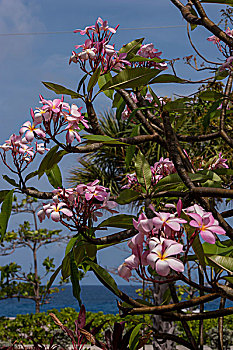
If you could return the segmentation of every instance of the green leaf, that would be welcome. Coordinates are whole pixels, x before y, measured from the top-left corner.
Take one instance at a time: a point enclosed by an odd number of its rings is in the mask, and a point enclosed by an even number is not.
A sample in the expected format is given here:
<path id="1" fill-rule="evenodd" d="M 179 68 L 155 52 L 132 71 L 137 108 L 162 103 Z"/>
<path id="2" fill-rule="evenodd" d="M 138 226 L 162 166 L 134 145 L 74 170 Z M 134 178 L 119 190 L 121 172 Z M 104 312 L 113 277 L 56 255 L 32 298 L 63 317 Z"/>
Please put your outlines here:
<path id="1" fill-rule="evenodd" d="M 150 93 L 153 98 L 153 101 L 152 102 L 157 104 L 159 108 L 160 106 L 161 108 L 161 103 L 158 97 L 154 92 L 150 86 L 148 88 Z"/>
<path id="2" fill-rule="evenodd" d="M 221 100 L 217 100 L 217 102 L 216 100 L 208 110 L 206 114 L 204 115 L 203 120 L 204 131 L 206 131 L 206 130 L 210 123 L 211 118 L 215 115 L 215 113 L 221 102 Z"/>
<path id="3" fill-rule="evenodd" d="M 116 295 L 119 296 L 120 291 L 118 289 L 117 285 L 115 281 L 111 276 L 104 268 L 90 260 L 88 260 L 88 264 L 92 267 L 91 268 L 100 282 Z"/>
<path id="4" fill-rule="evenodd" d="M 55 189 L 60 188 L 62 188 L 62 177 L 61 172 L 57 164 L 55 164 L 50 170 L 46 171 L 46 174 L 50 183 Z"/>
<path id="5" fill-rule="evenodd" d="M 143 67 L 139 67 L 137 68 L 127 68 L 123 70 L 115 76 L 108 82 L 102 87 L 101 91 L 103 91 L 109 89 L 116 89 L 133 88 L 137 88 L 141 86 L 147 85 L 150 80 L 160 72 L 160 70 L 152 69 Z"/>
<path id="6" fill-rule="evenodd" d="M 225 70 L 221 71 L 220 68 L 216 71 L 215 76 L 215 80 L 222 80 L 226 78 L 229 74 L 228 70 Z"/>
<path id="7" fill-rule="evenodd" d="M 87 90 L 88 93 L 96 84 L 98 80 L 101 70 L 101 69 L 102 68 L 98 67 L 93 74 L 90 79 L 88 83 Z"/>
<path id="8" fill-rule="evenodd" d="M 6 175 L 1 176 L 3 177 L 3 179 L 13 186 L 15 187 L 19 187 L 19 183 L 18 185 L 15 180 L 10 178 Z"/>
<path id="9" fill-rule="evenodd" d="M 53 283 L 56 278 L 62 267 L 62 265 L 60 265 L 55 271 L 50 278 L 50 279 L 47 284 L 46 294 L 47 294 Z"/>
<path id="10" fill-rule="evenodd" d="M 215 244 L 211 244 L 206 242 L 204 242 L 202 246 L 204 251 L 204 254 L 207 255 L 230 255 L 233 251 L 233 247 L 231 246 L 226 246 L 223 244 L 224 242 L 215 241 L 217 242 Z"/>
<path id="11" fill-rule="evenodd" d="M 136 147 L 135 145 L 131 145 L 127 147 L 126 152 L 125 161 L 126 169 L 127 171 L 129 167 L 135 154 Z M 136 125 L 133 129 L 130 135 L 130 137 L 133 137 L 139 135 L 140 125 Z"/>
<path id="12" fill-rule="evenodd" d="M 167 60 L 165 59 L 161 59 L 156 57 L 151 59 L 152 58 L 147 58 L 137 55 L 134 56 L 134 57 L 130 59 L 130 62 L 157 62 L 159 63 L 164 62 Z"/>
<path id="13" fill-rule="evenodd" d="M 7 195 L 10 191 L 11 190 L 1 190 L 0 193 L 0 203 L 2 203 Z"/>
<path id="14" fill-rule="evenodd" d="M 117 199 L 116 200 L 117 203 L 121 205 L 128 204 L 132 202 L 133 201 L 137 200 L 140 195 L 140 193 L 136 191 L 130 189 L 126 189 L 122 191 L 121 191 Z"/>
<path id="15" fill-rule="evenodd" d="M 71 254 L 75 255 L 74 256 L 75 262 L 77 266 L 81 264 L 83 260 L 85 253 L 85 244 L 84 246 L 83 242 L 79 242 L 79 244 L 73 248 L 73 250 Z"/>
<path id="16" fill-rule="evenodd" d="M 124 145 L 126 144 L 115 139 L 108 136 L 102 135 L 86 135 L 84 136 L 83 137 L 83 138 L 89 140 L 87 141 L 99 142 L 107 144 L 117 144 L 115 145 L 120 144 Z"/>
<path id="17" fill-rule="evenodd" d="M 232 257 L 228 257 L 219 255 L 214 255 L 207 258 L 215 264 L 222 269 L 223 269 L 229 272 L 229 273 L 233 273 L 233 259 Z"/>
<path id="18" fill-rule="evenodd" d="M 111 217 L 105 220 L 98 225 L 98 228 L 105 227 L 113 227 L 129 229 L 134 227 L 133 224 L 133 219 L 137 219 L 136 218 L 134 215 L 120 214 Z"/>
<path id="19" fill-rule="evenodd" d="M 166 103 L 163 107 L 164 110 L 173 112 L 174 111 L 182 111 L 186 109 L 187 109 L 187 107 L 186 103 L 190 102 L 192 100 L 189 98 L 184 97 L 186 98 L 180 98 L 170 102 Z"/>
<path id="20" fill-rule="evenodd" d="M 119 53 L 127 53 L 127 55 L 126 59 L 128 60 L 132 58 L 137 53 L 141 46 L 144 39 L 145 38 L 139 38 L 141 39 L 136 39 L 129 43 L 124 45 L 123 46 L 119 51 Z"/>
<path id="21" fill-rule="evenodd" d="M 26 182 L 30 179 L 38 175 L 38 170 L 37 170 L 35 171 L 34 171 L 30 173 L 26 176 L 25 181 Z"/>
<path id="22" fill-rule="evenodd" d="M 225 277 L 221 277 L 226 280 L 232 284 L 233 284 L 233 276 L 223 276 Z"/>
<path id="23" fill-rule="evenodd" d="M 139 344 L 140 335 L 139 333 L 142 326 L 142 323 L 141 323 L 137 325 L 133 330 L 130 337 L 129 342 L 129 349 L 132 350 L 136 350 L 137 348 L 138 342 Z"/>
<path id="24" fill-rule="evenodd" d="M 0 233 L 1 237 L 0 241 L 2 242 L 4 238 L 6 231 L 9 219 L 11 214 L 13 197 L 14 189 L 13 189 L 9 191 L 8 192 L 3 201 L 2 204 L 0 216 Z"/>
<path id="25" fill-rule="evenodd" d="M 225 168 L 217 168 L 219 169 L 214 169 L 214 172 L 219 175 L 233 175 L 233 169 Z"/>
<path id="26" fill-rule="evenodd" d="M 70 98 L 79 98 L 83 96 L 81 95 L 76 92 L 72 90 L 68 89 L 61 85 L 49 82 L 42 82 L 47 88 L 53 91 L 57 94 L 68 95 L 72 97 Z"/>
<path id="27" fill-rule="evenodd" d="M 47 170 L 47 172 L 51 170 L 63 157 L 67 152 L 63 150 L 57 152 L 57 151 L 59 147 L 60 146 L 56 145 L 49 151 L 43 159 L 39 167 L 38 171 L 38 175 L 39 179 Z"/>
<path id="28" fill-rule="evenodd" d="M 150 84 L 159 83 L 183 83 L 187 82 L 185 80 L 173 75 L 169 74 L 162 74 L 155 78 L 151 81 L 150 80 Z"/>
<path id="29" fill-rule="evenodd" d="M 217 91 L 211 90 L 207 90 L 199 94 L 199 98 L 205 101 L 213 101 L 213 102 L 220 99 L 224 97 L 224 94 L 221 93 Z"/>
<path id="30" fill-rule="evenodd" d="M 98 80 L 98 84 L 100 89 L 112 78 L 112 76 L 110 72 L 109 71 L 108 73 L 101 75 Z M 112 89 L 113 90 L 108 90 L 104 91 L 104 94 L 111 99 L 113 98 L 113 96 L 114 90 Z M 121 96 L 120 97 L 121 99 Z"/>
<path id="31" fill-rule="evenodd" d="M 65 254 L 65 256 L 69 253 L 75 244 L 77 240 L 81 240 L 80 234 L 79 236 L 78 234 L 77 236 L 71 238 L 68 243 L 66 247 Z"/>
<path id="32" fill-rule="evenodd" d="M 87 243 L 85 246 L 86 251 L 87 255 L 90 259 L 94 259 L 96 258 L 97 250 L 97 246 L 94 244 Z"/>
<path id="33" fill-rule="evenodd" d="M 69 277 L 71 273 L 70 258 L 70 253 L 68 253 L 64 258 L 61 265 L 62 266 L 61 269 L 62 277 L 65 279 Z"/>
<path id="34" fill-rule="evenodd" d="M 58 151 L 59 147 L 60 146 L 56 145 L 54 147 L 50 149 L 50 150 L 45 156 L 41 162 L 39 167 L 38 170 L 38 177 L 40 178 L 48 168 L 49 165 L 57 151 Z"/>
<path id="35" fill-rule="evenodd" d="M 80 278 L 80 274 L 75 261 L 74 254 L 75 253 L 71 252 L 70 257 L 71 276 L 72 287 L 73 295 L 78 301 L 80 308 L 82 304 L 82 302 L 80 296 L 81 290 L 79 282 Z"/>
<path id="36" fill-rule="evenodd" d="M 140 184 L 148 190 L 150 188 L 151 184 L 152 175 L 149 163 L 147 161 L 144 155 L 139 151 L 136 158 L 135 165 L 136 175 L 138 180 Z"/>
<path id="37" fill-rule="evenodd" d="M 116 91 L 114 97 L 112 105 L 112 108 L 119 108 L 124 101 L 120 94 Z"/>

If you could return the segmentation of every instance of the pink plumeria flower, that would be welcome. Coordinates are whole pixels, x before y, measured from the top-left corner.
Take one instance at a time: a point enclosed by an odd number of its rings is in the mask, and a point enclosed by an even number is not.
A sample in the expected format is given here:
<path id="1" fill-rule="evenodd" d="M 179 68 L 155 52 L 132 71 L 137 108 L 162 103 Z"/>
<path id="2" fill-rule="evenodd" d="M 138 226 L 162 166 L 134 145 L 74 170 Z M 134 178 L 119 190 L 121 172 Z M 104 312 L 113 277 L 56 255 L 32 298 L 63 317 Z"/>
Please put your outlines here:
<path id="1" fill-rule="evenodd" d="M 40 128 L 36 128 L 36 125 L 33 123 L 32 125 L 30 121 L 28 121 L 24 123 L 19 132 L 22 136 L 25 131 L 25 137 L 28 142 L 32 142 L 34 138 L 34 133 L 40 138 L 44 138 L 46 136 L 45 132 L 41 129 Z"/>
<path id="2" fill-rule="evenodd" d="M 107 31 L 109 31 L 114 34 L 116 33 L 116 29 L 112 28 L 108 26 L 108 22 L 105 20 L 106 21 L 102 20 L 103 19 L 99 17 L 97 20 L 97 23 L 101 24 L 100 25 L 100 30 Z"/>
<path id="3" fill-rule="evenodd" d="M 184 270 L 184 266 L 182 262 L 178 259 L 173 256 L 179 254 L 183 251 L 183 245 L 172 240 L 166 239 L 162 239 L 161 237 L 161 241 L 151 250 L 147 257 L 147 261 L 152 268 L 155 269 L 158 274 L 162 276 L 166 276 L 170 273 L 170 269 L 172 269 L 176 271 L 177 272 L 183 272 Z"/>
<path id="4" fill-rule="evenodd" d="M 34 112 L 34 116 L 35 124 L 40 124 L 44 119 L 46 122 L 50 120 L 51 116 L 51 115 L 50 111 L 41 109 L 39 108 L 37 108 Z"/>
<path id="5" fill-rule="evenodd" d="M 36 150 L 39 154 L 43 154 L 46 152 L 44 151 L 49 151 L 49 148 L 46 148 L 44 144 L 45 143 L 39 143 L 41 144 L 36 144 Z"/>
<path id="6" fill-rule="evenodd" d="M 84 119 L 86 118 L 81 114 L 81 111 L 82 107 L 78 107 L 77 105 L 73 104 L 69 108 L 69 115 L 67 112 L 63 112 L 63 114 L 66 120 L 70 123 L 74 123 L 79 124 L 80 122 L 87 128 L 89 128 L 88 121 Z"/>
<path id="7" fill-rule="evenodd" d="M 104 201 L 104 200 L 107 196 L 108 195 L 106 191 L 107 189 L 104 187 L 96 184 L 100 183 L 99 182 L 99 180 L 95 180 L 94 182 L 87 184 L 85 191 L 85 198 L 88 202 L 89 201 L 94 198 L 95 198 L 100 201 Z"/>
<path id="8" fill-rule="evenodd" d="M 80 33 L 82 35 L 88 34 L 90 32 L 88 31 L 93 31 L 95 27 L 93 24 L 92 26 L 88 26 L 84 28 L 86 29 L 83 29 L 85 30 L 79 29 L 74 30 L 74 33 Z"/>
<path id="9" fill-rule="evenodd" d="M 214 161 L 212 165 L 210 166 L 212 170 L 213 169 L 224 168 L 229 168 L 229 166 L 225 163 L 229 160 L 225 159 L 223 159 L 222 154 L 220 151 L 218 158 L 215 160 Z"/>
<path id="10" fill-rule="evenodd" d="M 179 232 L 181 229 L 181 224 L 187 223 L 187 221 L 183 219 L 177 218 L 176 218 L 174 214 L 163 212 L 155 212 L 156 216 L 151 220 L 153 220 L 153 224 L 157 230 L 163 230 L 166 236 L 167 235 L 169 237 L 171 235 L 172 231 Z"/>
<path id="11" fill-rule="evenodd" d="M 47 100 L 43 99 L 41 101 L 43 104 L 42 110 L 46 110 L 47 112 L 47 110 L 51 111 L 55 113 L 59 113 L 60 112 L 60 108 L 62 100 L 62 99 Z"/>
<path id="12" fill-rule="evenodd" d="M 133 220 L 133 224 L 136 229 L 141 233 L 144 234 L 148 234 L 153 228 L 153 219 L 148 219 L 144 213 L 141 213 L 139 216 L 138 220 L 137 222 L 134 218 Z"/>
<path id="13" fill-rule="evenodd" d="M 80 136 L 77 131 L 78 128 L 78 130 L 80 129 L 77 123 L 69 123 L 67 127 L 64 129 L 67 130 L 66 137 L 66 142 L 69 144 L 71 144 L 74 140 L 76 138 L 78 142 L 81 142 L 81 140 Z"/>
<path id="14" fill-rule="evenodd" d="M 52 220 L 56 222 L 60 221 L 61 215 L 62 214 L 63 214 L 68 217 L 72 217 L 73 215 L 72 211 L 65 206 L 67 205 L 63 202 L 56 202 L 52 204 L 51 204 L 49 208 L 46 210 L 46 214 L 48 215 L 50 214 Z"/>
<path id="15" fill-rule="evenodd" d="M 189 221 L 189 225 L 198 229 L 203 240 L 207 242 L 207 243 L 214 244 L 216 239 L 215 238 L 215 234 L 225 235 L 225 230 L 221 227 L 219 225 L 218 221 L 214 219 L 213 215 L 212 214 L 207 212 L 202 216 L 196 213 L 188 213 L 188 214 L 193 220 Z"/>
<path id="16" fill-rule="evenodd" d="M 128 281 L 129 283 L 129 279 L 132 275 L 131 269 L 132 271 L 132 269 L 124 263 L 122 264 L 118 267 L 118 272 L 119 276 Z"/>

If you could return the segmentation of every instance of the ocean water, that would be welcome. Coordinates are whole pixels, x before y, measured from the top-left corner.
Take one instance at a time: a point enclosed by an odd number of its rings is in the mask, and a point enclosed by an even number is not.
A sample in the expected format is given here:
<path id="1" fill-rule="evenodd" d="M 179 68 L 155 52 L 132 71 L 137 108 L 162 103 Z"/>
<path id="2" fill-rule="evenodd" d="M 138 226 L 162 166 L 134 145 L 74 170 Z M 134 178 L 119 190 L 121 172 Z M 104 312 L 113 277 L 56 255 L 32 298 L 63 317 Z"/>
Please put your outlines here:
<path id="1" fill-rule="evenodd" d="M 97 312 L 101 311 L 105 314 L 118 314 L 117 297 L 106 288 L 100 285 L 85 285 L 81 287 L 81 299 L 86 308 L 86 311 Z M 17 300 L 16 298 L 13 298 L 0 301 L 0 316 L 14 317 L 19 314 L 35 313 L 35 306 L 33 301 L 24 299 Z M 71 307 L 79 311 L 79 305 L 77 301 L 73 296 L 71 286 L 65 286 L 59 293 L 55 293 L 51 295 L 51 299 L 49 303 L 42 305 L 41 312 L 43 312 L 55 308 L 59 310 L 65 307 Z M 135 290 L 142 287 L 140 286 L 135 286 L 126 285 L 122 286 L 119 286 L 119 289 L 123 291 L 132 297 L 137 297 Z"/>
<path id="2" fill-rule="evenodd" d="M 81 291 L 81 297 L 82 301 L 85 306 L 87 311 L 96 312 L 102 311 L 105 314 L 118 314 L 117 297 L 106 288 L 100 285 L 83 285 Z M 18 300 L 14 298 L 0 301 L 0 316 L 14 317 L 19 314 L 35 313 L 35 306 L 33 301 L 22 299 Z M 41 306 L 41 312 L 43 312 L 55 308 L 59 310 L 66 307 L 71 307 L 79 311 L 79 305 L 77 301 L 73 296 L 71 286 L 65 286 L 63 291 L 52 294 L 50 302 Z M 142 287 L 141 286 L 137 286 L 123 285 L 118 288 L 132 297 L 137 297 L 135 290 Z M 206 310 L 213 310 L 218 308 L 220 300 L 217 300 L 210 302 L 206 305 Z M 228 307 L 233 306 L 233 302 L 228 301 L 226 305 Z"/>

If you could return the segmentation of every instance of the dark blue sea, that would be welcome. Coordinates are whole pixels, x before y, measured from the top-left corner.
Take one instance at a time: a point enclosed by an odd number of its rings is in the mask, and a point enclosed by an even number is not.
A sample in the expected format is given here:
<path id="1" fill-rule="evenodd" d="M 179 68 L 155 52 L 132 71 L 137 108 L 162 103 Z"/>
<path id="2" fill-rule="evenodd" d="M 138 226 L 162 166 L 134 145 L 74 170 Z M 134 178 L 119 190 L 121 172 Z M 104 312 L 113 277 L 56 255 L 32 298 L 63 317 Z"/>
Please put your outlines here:
<path id="1" fill-rule="evenodd" d="M 117 297 L 106 288 L 100 285 L 85 285 L 81 287 L 81 298 L 82 302 L 85 306 L 87 311 L 96 312 L 102 311 L 105 314 L 118 314 L 117 301 Z M 0 301 L 0 316 L 14 317 L 19 314 L 35 313 L 35 307 L 34 302 L 29 300 L 23 299 L 18 300 L 14 298 Z M 79 305 L 77 301 L 73 296 L 71 286 L 65 286 L 59 293 L 55 293 L 51 295 L 51 299 L 49 303 L 42 305 L 41 312 L 43 312 L 55 308 L 59 310 L 65 307 L 71 307 L 79 311 Z M 130 286 L 125 285 L 123 286 L 118 286 L 120 290 L 127 293 L 132 297 L 137 297 L 135 290 L 142 287 L 140 286 Z"/>
<path id="2" fill-rule="evenodd" d="M 117 297 L 106 288 L 100 285 L 83 285 L 81 291 L 81 296 L 82 302 L 85 306 L 87 311 L 96 312 L 102 311 L 105 314 L 118 314 L 117 301 Z M 35 313 L 35 306 L 33 301 L 22 299 L 19 300 L 15 299 L 8 299 L 6 300 L 0 301 L 0 316 L 14 317 L 19 314 Z M 77 301 L 73 296 L 71 286 L 65 286 L 61 292 L 52 294 L 50 302 L 41 306 L 41 312 L 43 312 L 55 308 L 59 310 L 65 307 L 71 307 L 79 311 L 79 305 Z M 123 291 L 132 297 L 138 297 L 135 290 L 142 287 L 140 286 L 133 286 L 125 285 L 123 286 L 119 286 L 119 289 Z M 213 310 L 219 306 L 219 299 L 214 301 L 210 302 L 206 305 L 206 310 Z M 233 306 L 233 302 L 227 302 L 227 306 Z"/>

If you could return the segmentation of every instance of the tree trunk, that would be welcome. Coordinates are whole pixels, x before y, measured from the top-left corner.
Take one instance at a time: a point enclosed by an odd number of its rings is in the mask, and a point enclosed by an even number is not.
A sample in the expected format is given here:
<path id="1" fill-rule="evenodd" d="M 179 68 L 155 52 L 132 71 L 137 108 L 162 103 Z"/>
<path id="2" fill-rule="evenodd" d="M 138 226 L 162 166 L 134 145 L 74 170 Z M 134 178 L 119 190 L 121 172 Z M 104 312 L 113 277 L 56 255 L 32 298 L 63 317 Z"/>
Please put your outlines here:
<path id="1" fill-rule="evenodd" d="M 161 315 L 154 315 L 153 318 L 153 329 L 156 334 L 156 332 L 163 333 L 174 334 L 175 326 L 173 322 L 167 321 L 163 321 Z M 163 297 L 166 291 L 169 289 L 169 285 L 166 283 L 164 284 L 160 284 L 154 283 L 153 293 L 154 305 L 160 305 L 164 302 Z M 152 343 L 153 345 L 153 349 L 156 350 L 172 350 L 176 348 L 175 344 L 173 341 L 169 340 L 164 341 L 163 339 L 156 339 L 155 336 Z"/>

